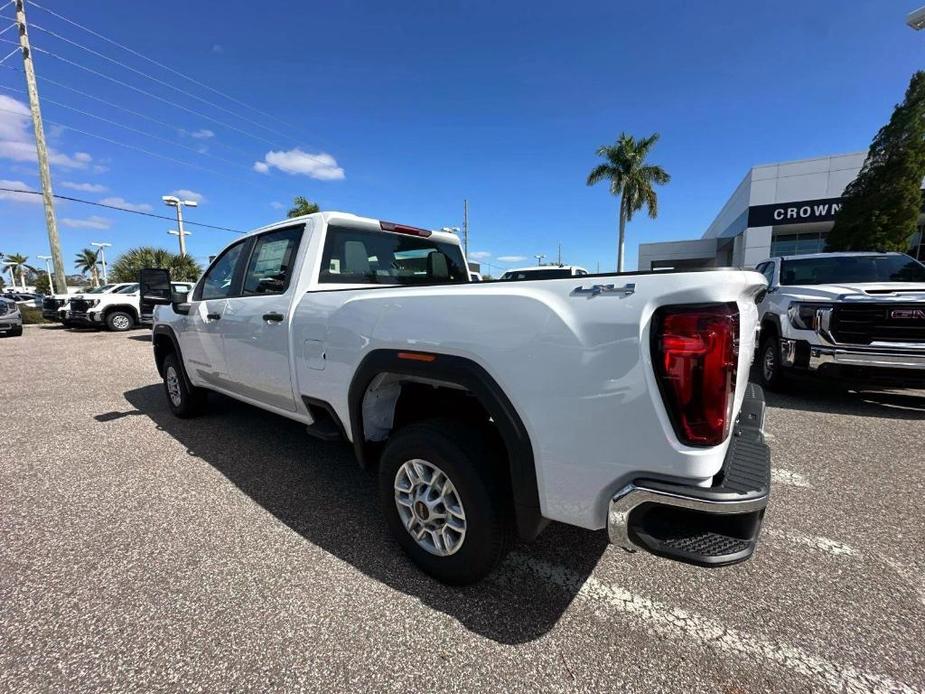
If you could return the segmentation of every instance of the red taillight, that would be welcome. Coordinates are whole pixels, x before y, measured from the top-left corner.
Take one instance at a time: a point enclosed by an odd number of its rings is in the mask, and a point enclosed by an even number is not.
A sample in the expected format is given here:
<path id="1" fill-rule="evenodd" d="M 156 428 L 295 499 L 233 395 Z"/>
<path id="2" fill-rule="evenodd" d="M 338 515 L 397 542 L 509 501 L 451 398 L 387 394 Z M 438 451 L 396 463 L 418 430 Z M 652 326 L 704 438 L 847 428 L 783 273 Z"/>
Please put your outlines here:
<path id="1" fill-rule="evenodd" d="M 693 307 L 678 306 L 660 309 L 655 316 L 653 354 L 662 395 L 679 439 L 686 445 L 709 446 L 721 444 L 728 434 L 731 424 L 738 356 L 739 313 L 734 303 Z"/>
<path id="2" fill-rule="evenodd" d="M 426 238 L 431 236 L 432 232 L 429 230 L 384 221 L 380 221 L 380 228 L 384 231 L 386 231 L 422 237 Z"/>

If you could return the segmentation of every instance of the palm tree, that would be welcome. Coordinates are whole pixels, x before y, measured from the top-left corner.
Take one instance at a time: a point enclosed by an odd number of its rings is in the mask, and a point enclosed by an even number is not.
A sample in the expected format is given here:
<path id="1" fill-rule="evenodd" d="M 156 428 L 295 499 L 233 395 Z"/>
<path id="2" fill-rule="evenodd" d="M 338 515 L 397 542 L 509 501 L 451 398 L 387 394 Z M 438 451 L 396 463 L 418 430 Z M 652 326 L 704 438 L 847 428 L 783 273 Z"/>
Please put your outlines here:
<path id="1" fill-rule="evenodd" d="M 8 254 L 3 257 L 3 263 L 10 269 L 12 284 L 15 288 L 16 280 L 16 274 L 18 273 L 21 289 L 25 291 L 25 276 L 27 271 L 36 272 L 35 268 L 27 264 L 28 257 L 18 254 Z"/>
<path id="2" fill-rule="evenodd" d="M 315 203 L 300 195 L 295 197 L 293 200 L 293 207 L 288 210 L 287 217 L 292 218 L 310 214 L 321 211 L 320 210 L 319 206 Z"/>
<path id="3" fill-rule="evenodd" d="M 670 175 L 659 166 L 646 163 L 646 157 L 660 136 L 657 132 L 646 138 L 637 140 L 632 136 L 622 132 L 614 145 L 604 145 L 598 148 L 597 155 L 605 158 L 606 162 L 595 167 L 588 176 L 587 185 L 591 186 L 603 180 L 610 180 L 610 194 L 621 196 L 619 215 L 619 240 L 617 260 L 617 271 L 622 273 L 624 265 L 625 224 L 631 220 L 634 213 L 645 206 L 651 219 L 655 219 L 657 215 L 657 196 L 653 187 L 654 184 L 664 185 L 670 181 Z"/>
<path id="4" fill-rule="evenodd" d="M 84 275 L 89 271 L 91 275 L 91 283 L 94 288 L 99 286 L 98 251 L 88 248 L 84 248 L 76 255 L 74 267 Z"/>
<path id="5" fill-rule="evenodd" d="M 158 268 L 170 270 L 171 279 L 177 281 L 196 281 L 202 272 L 201 266 L 189 255 L 181 256 L 160 248 L 148 247 L 139 247 L 128 250 L 116 259 L 109 270 L 110 280 L 117 282 L 137 282 L 140 270 L 146 268 Z"/>

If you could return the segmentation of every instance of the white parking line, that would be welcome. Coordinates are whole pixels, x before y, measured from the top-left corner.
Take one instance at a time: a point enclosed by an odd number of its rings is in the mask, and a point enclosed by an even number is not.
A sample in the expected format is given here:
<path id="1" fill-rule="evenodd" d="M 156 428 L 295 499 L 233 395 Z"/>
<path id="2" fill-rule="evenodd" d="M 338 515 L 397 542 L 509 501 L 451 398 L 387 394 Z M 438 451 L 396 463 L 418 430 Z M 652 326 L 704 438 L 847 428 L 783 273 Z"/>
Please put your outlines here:
<path id="1" fill-rule="evenodd" d="M 852 547 L 838 541 L 819 536 L 813 536 L 794 531 L 788 530 L 766 529 L 765 532 L 772 537 L 781 539 L 824 552 L 834 556 L 860 556 L 860 552 Z"/>
<path id="2" fill-rule="evenodd" d="M 771 477 L 772 481 L 781 484 L 808 488 L 812 486 L 801 474 L 789 470 L 778 468 L 772 468 L 771 473 Z"/>
<path id="3" fill-rule="evenodd" d="M 727 651 L 761 658 L 804 676 L 815 679 L 834 691 L 864 694 L 872 692 L 914 694 L 922 691 L 884 675 L 868 673 L 853 667 L 840 665 L 809 653 L 802 648 L 745 633 L 725 626 L 720 622 L 634 594 L 618 586 L 607 584 L 591 576 L 586 579 L 565 567 L 534 559 L 518 553 L 512 553 L 507 562 L 510 567 L 529 571 L 559 587 L 576 593 L 577 598 L 630 615 L 660 635 L 673 638 L 687 638 Z"/>

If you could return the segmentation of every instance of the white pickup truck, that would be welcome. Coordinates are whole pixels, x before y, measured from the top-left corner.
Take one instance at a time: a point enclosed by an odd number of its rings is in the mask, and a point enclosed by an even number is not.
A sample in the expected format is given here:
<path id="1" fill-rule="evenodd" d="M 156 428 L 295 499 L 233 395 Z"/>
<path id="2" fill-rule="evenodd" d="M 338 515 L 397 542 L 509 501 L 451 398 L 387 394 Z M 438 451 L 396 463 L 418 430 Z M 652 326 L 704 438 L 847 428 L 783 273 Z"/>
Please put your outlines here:
<path id="1" fill-rule="evenodd" d="M 381 510 L 400 544 L 423 570 L 445 582 L 463 584 L 480 580 L 501 560 L 512 538 L 533 539 L 550 519 L 592 530 L 607 528 L 612 543 L 707 567 L 745 561 L 755 549 L 769 490 L 770 456 L 762 432 L 764 404 L 761 388 L 747 384 L 758 319 L 756 298 L 767 286 L 760 273 L 735 270 L 611 274 L 555 279 L 470 283 L 458 238 L 453 235 L 333 211 L 275 223 L 234 241 L 219 254 L 189 296 L 171 293 L 167 271 L 141 271 L 143 303 L 156 304 L 152 346 L 170 410 L 183 418 L 202 410 L 207 391 L 215 391 L 300 422 L 317 437 L 350 441 L 360 464 L 378 470 Z"/>
<path id="2" fill-rule="evenodd" d="M 139 283 L 120 283 L 109 291 L 102 291 L 92 296 L 78 295 L 70 299 L 65 321 L 65 325 L 104 328 L 116 332 L 124 332 L 143 324 L 150 323 L 150 316 L 146 319 L 145 313 L 140 309 L 139 294 Z M 172 291 L 187 293 L 192 289 L 192 283 L 184 282 L 172 282 Z"/>
<path id="3" fill-rule="evenodd" d="M 899 253 L 847 252 L 770 258 L 756 266 L 769 282 L 769 289 L 760 305 L 762 331 L 759 358 L 761 381 L 769 389 L 785 389 L 796 376 L 820 376 L 863 386 L 877 385 L 925 387 L 925 265 L 907 255 Z"/>

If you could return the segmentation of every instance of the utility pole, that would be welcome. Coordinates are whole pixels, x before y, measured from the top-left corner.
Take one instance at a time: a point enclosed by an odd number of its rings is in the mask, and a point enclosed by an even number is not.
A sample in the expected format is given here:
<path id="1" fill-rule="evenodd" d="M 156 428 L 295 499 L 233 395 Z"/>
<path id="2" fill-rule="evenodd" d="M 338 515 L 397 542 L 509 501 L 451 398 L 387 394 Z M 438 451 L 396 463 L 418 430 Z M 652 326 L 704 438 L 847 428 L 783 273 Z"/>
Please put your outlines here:
<path id="1" fill-rule="evenodd" d="M 15 0 L 16 15 L 30 107 L 34 130 L 48 237 L 55 273 L 56 284 L 61 293 L 67 293 L 66 278 L 56 221 L 50 171 L 38 95 L 24 6 L 25 0 Z"/>
<path id="2" fill-rule="evenodd" d="M 561 243 L 557 242 L 557 265 L 562 266 L 561 251 Z"/>
<path id="3" fill-rule="evenodd" d="M 468 203 L 467 199 L 464 199 L 464 210 L 463 233 L 463 237 L 465 257 L 468 259 L 468 238 L 469 234 L 468 219 Z"/>

